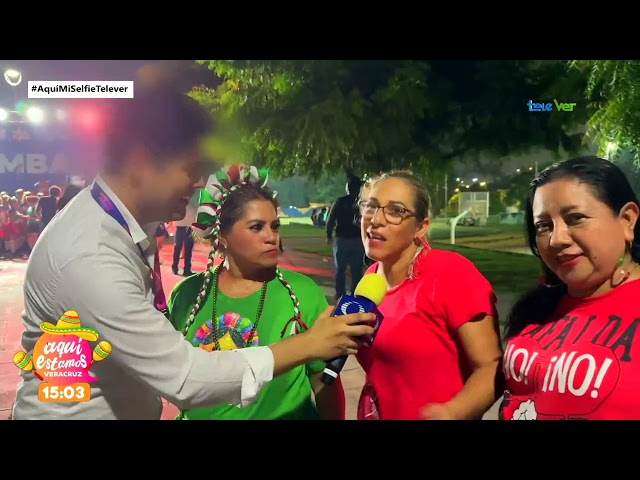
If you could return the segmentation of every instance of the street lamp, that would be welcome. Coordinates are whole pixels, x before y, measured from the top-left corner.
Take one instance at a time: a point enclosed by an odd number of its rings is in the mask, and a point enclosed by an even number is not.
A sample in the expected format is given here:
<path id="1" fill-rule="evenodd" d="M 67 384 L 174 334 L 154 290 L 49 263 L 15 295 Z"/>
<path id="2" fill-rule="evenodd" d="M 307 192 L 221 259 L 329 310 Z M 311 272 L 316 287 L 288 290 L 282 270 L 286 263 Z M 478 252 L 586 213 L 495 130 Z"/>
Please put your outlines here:
<path id="1" fill-rule="evenodd" d="M 18 86 L 21 82 L 22 78 L 22 74 L 18 71 L 10 68 L 11 69 L 6 69 L 4 73 L 4 77 L 8 84 L 13 87 Z"/>
<path id="2" fill-rule="evenodd" d="M 17 91 L 16 87 L 21 83 L 22 79 L 22 74 L 17 70 L 10 68 L 5 70 L 4 75 L 5 80 L 13 89 L 14 96 L 14 100 L 17 104 Z"/>

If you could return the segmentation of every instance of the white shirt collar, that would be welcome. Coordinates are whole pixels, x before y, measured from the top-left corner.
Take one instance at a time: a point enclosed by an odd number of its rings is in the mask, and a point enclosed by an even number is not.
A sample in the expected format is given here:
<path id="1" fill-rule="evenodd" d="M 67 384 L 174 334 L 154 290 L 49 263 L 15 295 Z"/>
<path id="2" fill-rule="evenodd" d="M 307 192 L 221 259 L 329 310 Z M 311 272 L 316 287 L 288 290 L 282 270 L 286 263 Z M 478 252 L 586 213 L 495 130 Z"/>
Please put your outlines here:
<path id="1" fill-rule="evenodd" d="M 113 202 L 122 215 L 129 228 L 130 233 L 134 243 L 139 244 L 143 250 L 147 250 L 151 244 L 153 244 L 145 230 L 150 231 L 150 237 L 155 240 L 153 233 L 158 225 L 146 226 L 149 228 L 143 228 L 133 216 L 122 202 L 99 175 L 94 180 L 103 190 Z"/>

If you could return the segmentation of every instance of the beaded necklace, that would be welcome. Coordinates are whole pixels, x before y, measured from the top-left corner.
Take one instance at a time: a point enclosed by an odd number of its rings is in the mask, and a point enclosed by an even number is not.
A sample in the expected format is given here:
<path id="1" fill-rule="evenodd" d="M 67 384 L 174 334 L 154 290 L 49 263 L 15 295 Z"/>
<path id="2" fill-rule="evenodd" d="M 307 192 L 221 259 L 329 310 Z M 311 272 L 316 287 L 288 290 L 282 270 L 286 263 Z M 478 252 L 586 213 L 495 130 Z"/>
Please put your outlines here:
<path id="1" fill-rule="evenodd" d="M 215 252 L 213 250 L 209 256 L 209 263 L 206 271 L 202 289 L 199 293 L 196 301 L 188 318 L 182 333 L 186 337 L 189 330 L 193 324 L 198 312 L 201 310 L 203 301 L 209 293 L 209 285 L 213 282 L 213 304 L 212 323 L 214 327 L 214 336 L 215 348 L 218 349 L 217 327 L 217 303 L 219 288 L 219 277 L 220 267 L 214 267 Z M 293 305 L 294 316 L 287 321 L 280 334 L 280 338 L 284 338 L 290 323 L 295 322 L 295 334 L 305 331 L 309 328 L 301 318 L 298 298 L 293 291 L 289 283 L 283 276 L 279 268 L 276 268 L 276 276 L 281 284 L 286 288 L 292 301 Z M 256 320 L 253 326 L 250 337 L 245 344 L 248 346 L 255 335 L 265 304 L 268 282 L 264 282 L 261 291 L 261 295 Z"/>
<path id="2" fill-rule="evenodd" d="M 217 302 L 219 290 L 219 279 L 221 267 L 218 267 L 213 274 L 213 303 L 212 322 L 213 328 L 212 332 L 213 336 L 214 350 L 219 350 L 220 348 L 218 334 L 218 327 Z M 258 324 L 262 314 L 268 286 L 268 282 L 263 282 L 256 317 L 249 335 L 244 346 L 245 348 L 250 345 L 257 330 Z"/>

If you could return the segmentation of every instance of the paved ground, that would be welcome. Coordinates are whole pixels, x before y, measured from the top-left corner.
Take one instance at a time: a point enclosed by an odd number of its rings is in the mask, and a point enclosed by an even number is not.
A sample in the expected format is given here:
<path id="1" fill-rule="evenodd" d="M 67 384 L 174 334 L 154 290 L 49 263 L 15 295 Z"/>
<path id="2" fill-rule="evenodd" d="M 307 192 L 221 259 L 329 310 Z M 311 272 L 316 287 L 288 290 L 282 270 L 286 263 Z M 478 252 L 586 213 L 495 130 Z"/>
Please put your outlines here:
<path id="1" fill-rule="evenodd" d="M 12 363 L 13 354 L 20 349 L 20 342 L 23 329 L 20 317 L 24 307 L 22 287 L 26 264 L 26 260 L 16 260 L 10 261 L 0 259 L 0 420 L 6 420 L 9 416 L 11 406 L 14 400 L 16 387 L 20 379 L 18 370 Z M 281 266 L 304 273 L 315 279 L 318 284 L 322 286 L 329 300 L 333 297 L 333 272 L 331 259 L 317 255 L 298 252 L 286 247 L 298 242 L 291 242 L 285 240 L 285 252 L 281 258 Z M 364 379 L 364 374 L 354 358 L 350 358 L 341 374 L 347 398 L 347 419 L 354 419 L 358 400 Z M 170 291 L 178 280 L 184 278 L 174 275 L 170 270 L 172 246 L 168 245 L 161 251 L 163 282 L 166 291 Z M 206 269 L 206 250 L 199 249 L 194 252 L 192 270 L 197 272 Z M 503 318 L 513 301 L 513 294 L 499 294 L 499 309 Z M 175 418 L 176 408 L 166 404 L 163 419 Z M 497 419 L 497 408 L 485 414 L 485 419 Z"/>

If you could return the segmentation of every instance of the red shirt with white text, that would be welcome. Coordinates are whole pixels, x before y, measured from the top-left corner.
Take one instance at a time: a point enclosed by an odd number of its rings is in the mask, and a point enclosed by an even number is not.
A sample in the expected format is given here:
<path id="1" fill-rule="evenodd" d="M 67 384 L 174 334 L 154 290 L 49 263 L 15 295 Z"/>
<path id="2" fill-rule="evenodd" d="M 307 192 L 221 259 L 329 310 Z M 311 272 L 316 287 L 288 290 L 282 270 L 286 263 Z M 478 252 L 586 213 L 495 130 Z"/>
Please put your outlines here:
<path id="1" fill-rule="evenodd" d="M 621 285 L 602 295 L 579 299 L 566 295 L 559 305 L 554 316 L 555 320 L 543 325 L 530 325 L 509 341 L 504 356 L 504 369 L 507 393 L 500 409 L 500 418 L 510 420 L 589 420 L 640 419 L 640 350 L 635 338 L 640 322 L 640 309 L 637 299 L 640 295 L 640 279 Z"/>

